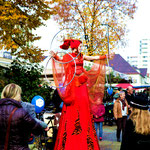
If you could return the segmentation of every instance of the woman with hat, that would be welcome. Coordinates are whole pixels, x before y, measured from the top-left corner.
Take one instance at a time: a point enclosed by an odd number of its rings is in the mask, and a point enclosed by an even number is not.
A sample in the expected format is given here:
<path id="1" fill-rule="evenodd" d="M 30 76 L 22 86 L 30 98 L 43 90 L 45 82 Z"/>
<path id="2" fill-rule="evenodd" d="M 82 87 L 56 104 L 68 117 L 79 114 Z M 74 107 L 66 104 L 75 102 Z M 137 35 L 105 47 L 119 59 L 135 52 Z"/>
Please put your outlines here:
<path id="1" fill-rule="evenodd" d="M 91 86 L 92 87 L 95 83 L 99 83 L 95 80 L 95 76 L 97 78 L 99 74 L 95 74 L 91 70 L 90 75 L 84 70 L 83 65 L 83 60 L 97 60 L 97 61 L 106 59 L 106 55 L 100 56 L 84 56 L 83 54 L 79 53 L 81 51 L 82 45 L 82 41 L 78 40 L 71 39 L 63 41 L 65 42 L 59 47 L 62 49 L 68 50 L 69 47 L 71 47 L 72 52 L 63 56 L 63 58 L 60 58 L 57 54 L 52 51 L 51 50 L 51 55 L 57 60 L 64 62 L 70 62 L 63 65 L 64 69 L 64 75 L 62 75 L 62 81 L 60 84 L 61 76 L 62 71 L 63 73 L 63 69 L 57 69 L 57 63 L 56 64 L 53 60 L 53 74 L 56 85 L 58 84 L 58 86 L 62 83 L 65 85 L 70 82 L 72 78 L 73 78 L 72 82 L 67 86 L 65 88 L 61 88 L 57 89 L 64 103 L 62 110 L 61 121 L 60 119 L 59 129 L 55 146 L 54 150 L 99 150 L 100 148 L 99 147 L 97 138 L 94 126 L 94 121 L 92 120 L 92 116 L 90 108 L 90 100 L 92 100 L 89 96 L 90 91 L 87 86 Z M 71 61 L 74 57 L 76 64 L 76 71 L 75 69 L 75 65 L 74 61 Z M 95 86 L 95 90 L 90 90 L 95 92 L 98 87 L 99 86 Z M 107 57 L 111 58 L 114 54 L 111 54 Z M 92 82 L 89 81 L 89 78 L 93 78 Z M 75 72 L 75 76 L 73 79 L 74 71 Z M 92 93 L 94 97 L 96 94 Z M 65 81 L 63 78 L 65 75 Z M 58 67 L 60 67 L 59 63 Z M 58 71 L 61 70 L 60 72 Z"/>
<path id="2" fill-rule="evenodd" d="M 150 113 L 148 109 L 149 109 L 148 103 L 148 99 L 143 96 L 137 96 L 131 101 L 130 100 L 131 112 L 129 119 L 130 120 L 127 120 L 125 131 L 125 134 L 124 134 L 121 146 L 121 150 L 134 150 L 132 149 L 139 150 L 143 149 L 145 150 L 149 150 L 150 148 Z"/>

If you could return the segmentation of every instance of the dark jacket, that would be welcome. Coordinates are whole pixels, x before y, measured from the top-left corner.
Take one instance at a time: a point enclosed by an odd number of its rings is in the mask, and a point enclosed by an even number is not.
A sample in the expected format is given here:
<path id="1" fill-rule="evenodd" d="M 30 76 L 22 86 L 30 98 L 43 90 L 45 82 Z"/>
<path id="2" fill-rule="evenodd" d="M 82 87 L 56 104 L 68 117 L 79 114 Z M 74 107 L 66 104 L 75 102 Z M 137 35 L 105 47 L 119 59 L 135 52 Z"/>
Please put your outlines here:
<path id="1" fill-rule="evenodd" d="M 11 150 L 29 150 L 28 145 L 28 140 L 30 136 L 31 132 L 36 135 L 38 135 L 43 132 L 43 130 L 41 126 L 22 108 L 21 103 L 15 100 L 11 99 L 1 99 L 0 102 L 0 150 L 3 150 L 4 148 L 5 139 L 7 127 L 8 121 L 8 119 L 13 109 L 16 107 L 18 108 L 13 115 L 11 122 L 10 130 L 9 141 L 8 149 Z"/>
<path id="2" fill-rule="evenodd" d="M 133 94 L 129 95 L 128 92 L 125 97 L 125 98 L 130 106 L 130 101 L 133 101 L 134 97 L 134 95 Z"/>
<path id="3" fill-rule="evenodd" d="M 132 121 L 132 120 L 129 119 L 128 121 L 127 119 L 125 131 L 122 141 L 121 145 L 121 149 L 119 150 L 143 150 L 141 149 L 145 150 L 149 150 L 150 148 L 150 134 L 148 135 L 137 134 L 135 131 L 135 127 Z"/>
<path id="4" fill-rule="evenodd" d="M 44 129 L 47 128 L 47 124 L 44 122 L 36 118 L 35 107 L 35 106 L 28 102 L 25 102 L 21 101 L 21 104 L 25 111 L 27 111 L 30 115 L 30 116 L 36 120 Z"/>

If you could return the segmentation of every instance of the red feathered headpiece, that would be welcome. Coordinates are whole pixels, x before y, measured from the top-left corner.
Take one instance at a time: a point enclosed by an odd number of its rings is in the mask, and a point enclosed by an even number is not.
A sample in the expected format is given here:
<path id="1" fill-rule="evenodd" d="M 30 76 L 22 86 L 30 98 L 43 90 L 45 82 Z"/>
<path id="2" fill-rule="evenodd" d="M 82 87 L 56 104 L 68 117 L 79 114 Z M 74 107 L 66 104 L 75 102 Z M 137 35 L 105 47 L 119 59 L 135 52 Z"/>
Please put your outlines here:
<path id="1" fill-rule="evenodd" d="M 70 45 L 71 49 L 75 49 L 73 48 L 77 49 L 78 47 L 82 42 L 83 41 L 78 40 L 68 39 L 64 41 L 63 45 L 60 46 L 61 49 L 63 49 L 67 50 L 69 47 Z"/>

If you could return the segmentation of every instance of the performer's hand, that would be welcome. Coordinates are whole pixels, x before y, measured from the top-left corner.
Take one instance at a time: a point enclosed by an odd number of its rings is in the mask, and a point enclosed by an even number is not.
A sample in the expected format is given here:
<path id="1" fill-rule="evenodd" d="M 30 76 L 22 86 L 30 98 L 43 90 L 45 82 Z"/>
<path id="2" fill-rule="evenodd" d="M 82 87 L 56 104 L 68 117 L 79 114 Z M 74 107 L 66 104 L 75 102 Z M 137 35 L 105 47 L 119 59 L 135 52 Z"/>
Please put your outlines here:
<path id="1" fill-rule="evenodd" d="M 50 51 L 50 56 L 54 58 L 55 59 L 61 61 L 59 60 L 63 60 L 63 58 L 62 58 L 57 55 L 58 53 L 59 52 L 54 53 L 56 52 Z"/>
<path id="2" fill-rule="evenodd" d="M 111 52 L 108 56 L 109 59 L 113 59 L 115 55 L 114 51 L 112 54 Z"/>
<path id="3" fill-rule="evenodd" d="M 56 52 L 50 51 L 50 55 L 55 58 L 58 52 L 54 53 Z"/>
<path id="4" fill-rule="evenodd" d="M 95 117 L 96 118 L 98 118 L 97 114 Z"/>

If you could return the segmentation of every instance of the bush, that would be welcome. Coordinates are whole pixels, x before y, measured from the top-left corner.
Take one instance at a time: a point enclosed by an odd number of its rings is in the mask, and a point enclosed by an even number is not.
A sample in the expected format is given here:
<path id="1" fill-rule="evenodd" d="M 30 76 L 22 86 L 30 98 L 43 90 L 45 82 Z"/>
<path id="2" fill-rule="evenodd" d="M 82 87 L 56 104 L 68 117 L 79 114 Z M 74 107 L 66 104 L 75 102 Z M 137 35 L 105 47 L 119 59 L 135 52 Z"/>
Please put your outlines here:
<path id="1" fill-rule="evenodd" d="M 43 97 L 45 99 L 46 105 L 48 105 L 52 99 L 52 95 L 54 91 L 46 85 L 41 86 L 42 82 L 40 79 L 41 77 L 41 73 L 43 72 L 43 68 L 40 67 L 39 64 L 35 63 L 35 64 L 28 63 L 24 61 L 22 63 L 19 59 L 13 61 L 10 68 L 5 70 L 1 71 L 0 76 L 3 77 L 3 82 L 0 82 L 0 90 L 2 90 L 4 86 L 10 83 L 14 83 L 19 85 L 22 89 L 22 100 L 25 101 L 31 102 L 32 98 L 37 95 L 39 95 Z"/>

